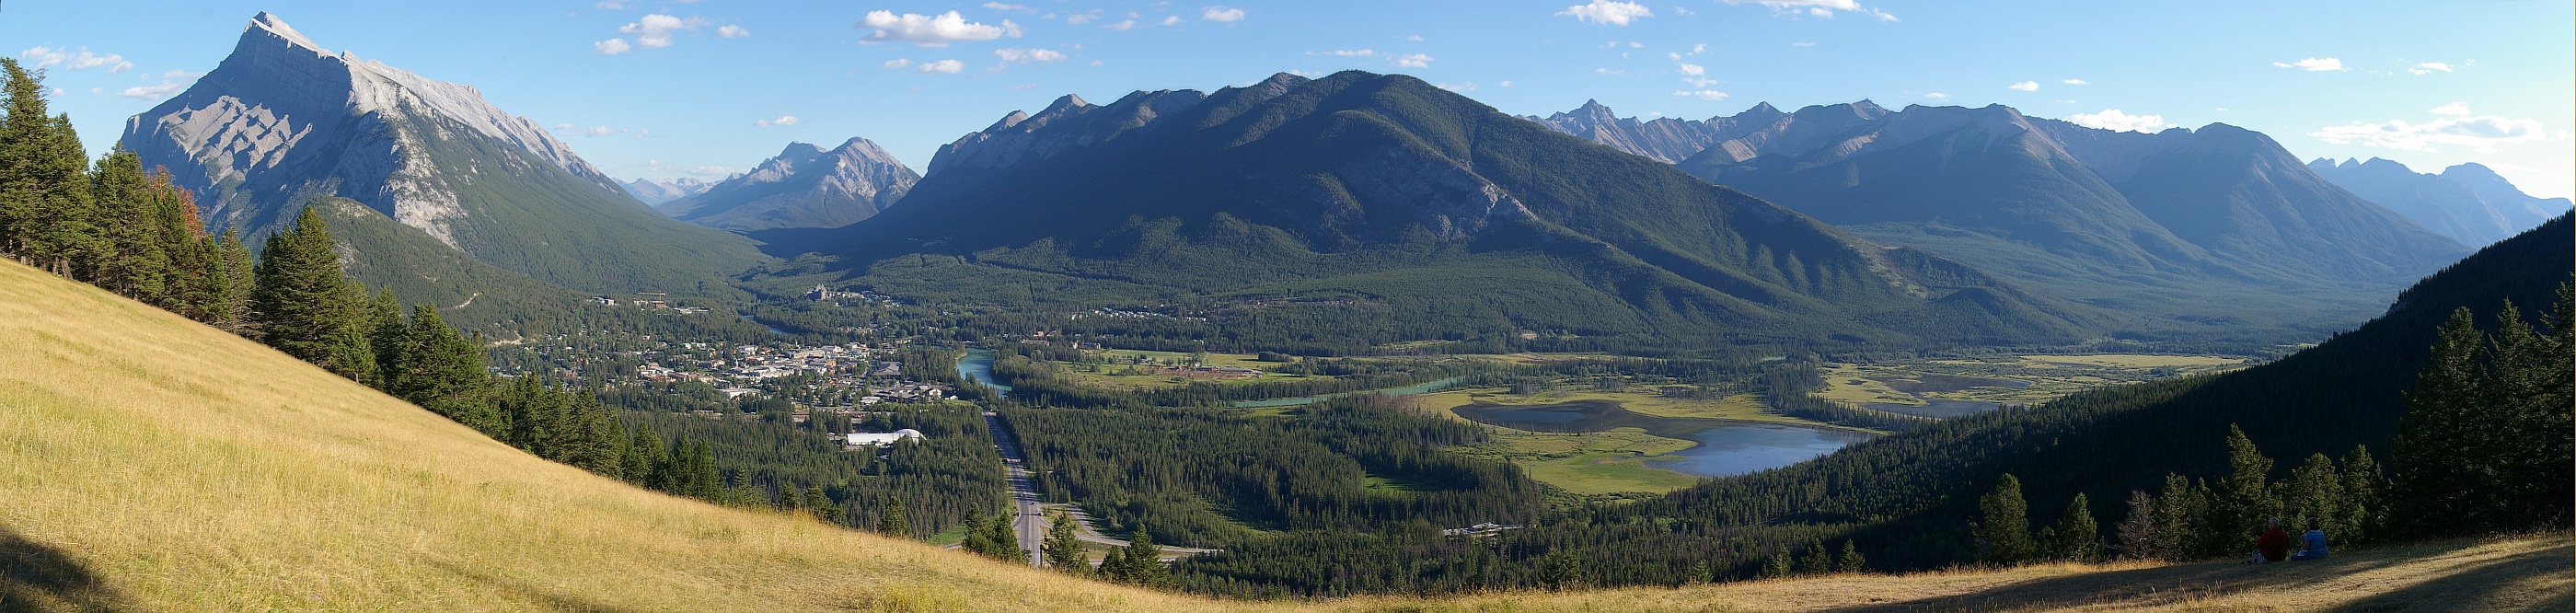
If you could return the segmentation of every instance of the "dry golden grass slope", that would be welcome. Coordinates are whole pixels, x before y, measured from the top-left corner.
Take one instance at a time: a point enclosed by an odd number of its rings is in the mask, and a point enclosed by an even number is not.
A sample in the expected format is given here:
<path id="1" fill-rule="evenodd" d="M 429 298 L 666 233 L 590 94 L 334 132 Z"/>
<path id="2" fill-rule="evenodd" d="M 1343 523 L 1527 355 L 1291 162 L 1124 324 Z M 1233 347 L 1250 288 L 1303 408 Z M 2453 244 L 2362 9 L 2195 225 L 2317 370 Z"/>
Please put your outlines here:
<path id="1" fill-rule="evenodd" d="M 1295 603 L 1220 602 L 1105 585 L 770 514 L 727 509 L 652 493 L 519 453 L 463 427 L 248 342 L 132 302 L 0 261 L 0 611 L 517 610 L 594 611 L 1217 611 L 1303 608 Z M 1481 595 L 1448 600 L 1364 599 L 1302 605 L 1342 611 L 1629 611 L 2103 608 L 2120 609 L 2330 608 L 2568 608 L 2570 551 L 2562 535 L 2353 555 L 2325 565 L 2251 570 L 2225 566 L 2050 567 L 1889 577 L 1845 577 L 1685 588 Z"/>

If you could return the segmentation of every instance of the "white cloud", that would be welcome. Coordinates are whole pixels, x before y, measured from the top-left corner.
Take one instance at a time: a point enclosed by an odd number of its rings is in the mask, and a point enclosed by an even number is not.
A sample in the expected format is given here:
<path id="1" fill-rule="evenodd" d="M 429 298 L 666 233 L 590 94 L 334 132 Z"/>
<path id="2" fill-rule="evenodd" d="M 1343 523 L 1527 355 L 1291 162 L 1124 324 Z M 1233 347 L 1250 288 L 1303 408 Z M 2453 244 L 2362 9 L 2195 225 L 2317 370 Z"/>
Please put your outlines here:
<path id="1" fill-rule="evenodd" d="M 1791 47 L 1813 47 L 1817 44 L 1813 41 L 1799 41 L 1791 43 Z"/>
<path id="2" fill-rule="evenodd" d="M 1001 11 L 1013 11 L 1026 13 L 1035 11 L 1029 7 L 1022 5 L 1002 3 L 1003 2 L 985 2 L 981 6 L 987 9 Z"/>
<path id="3" fill-rule="evenodd" d="M 1032 83 L 1028 84 L 1013 85 L 1006 89 L 1010 91 L 1027 91 L 1034 90 L 1040 86 L 1037 84 Z"/>
<path id="4" fill-rule="evenodd" d="M 2464 103 L 2453 103 L 2430 111 L 2445 117 L 2418 125 L 2402 120 L 2368 124 L 2356 122 L 2345 126 L 2329 126 L 2309 135 L 2334 144 L 2351 144 L 2411 151 L 2440 152 L 2436 145 L 2457 145 L 2470 147 L 2482 153 L 2494 153 L 2497 145 L 2539 141 L 2548 138 L 2548 132 L 2538 120 L 2515 119 L 2492 115 L 2473 116 Z"/>
<path id="5" fill-rule="evenodd" d="M 1305 52 L 1308 56 L 1317 56 L 1356 57 L 1369 57 L 1374 56 L 1376 52 L 1369 49 L 1359 49 L 1355 50 L 1339 50 L 1318 52 L 1314 51 Z"/>
<path id="6" fill-rule="evenodd" d="M 2130 115 L 2118 109 L 2106 109 L 2098 113 L 2087 114 L 2079 113 L 2070 117 L 2067 121 L 2081 126 L 2114 131 L 2125 131 L 2148 132 L 2171 126 L 2161 115 Z"/>
<path id="7" fill-rule="evenodd" d="M 717 36 L 721 38 L 728 38 L 747 37 L 749 34 L 746 29 L 736 25 L 726 25 L 721 27 L 717 31 Z"/>
<path id="8" fill-rule="evenodd" d="M 1637 20 L 1654 16 L 1652 10 L 1642 4 L 1609 0 L 1591 0 L 1590 4 L 1573 6 L 1554 14 L 1561 16 L 1572 16 L 1583 22 L 1619 26 L 1625 26 Z"/>
<path id="9" fill-rule="evenodd" d="M 162 83 L 158 85 L 130 87 L 116 95 L 123 97 L 147 100 L 156 100 L 168 97 L 177 93 L 183 89 L 183 85 L 178 83 Z M 56 88 L 53 93 L 57 95 L 62 93 L 61 88 Z"/>
<path id="10" fill-rule="evenodd" d="M 1393 59 L 1393 66 L 1401 68 L 1427 68 L 1434 58 L 1426 54 L 1415 53 L 1398 56 Z"/>
<path id="11" fill-rule="evenodd" d="M 2025 81 L 2012 84 L 2008 86 L 2010 89 L 2027 92 L 2034 92 L 2039 88 L 2039 84 L 2034 81 Z"/>
<path id="12" fill-rule="evenodd" d="M 1179 15 L 1170 15 L 1158 22 L 1157 25 L 1168 26 L 1175 26 L 1185 22 Z"/>
<path id="13" fill-rule="evenodd" d="M 1224 23 L 1231 23 L 1241 21 L 1246 15 L 1244 9 L 1219 6 L 1211 6 L 1202 8 L 1202 20 Z"/>
<path id="14" fill-rule="evenodd" d="M 2329 57 L 2321 58 L 2312 57 L 2289 63 L 2274 62 L 2273 66 L 2285 68 L 2294 68 L 2307 71 L 2340 71 L 2347 70 L 2338 58 Z"/>
<path id="15" fill-rule="evenodd" d="M 965 21 L 960 13 L 953 10 L 936 16 L 906 13 L 899 15 L 889 10 L 870 11 L 855 27 L 876 30 L 865 39 L 871 41 L 893 40 L 908 42 L 920 47 L 942 48 L 954 43 L 983 41 L 1006 37 L 1017 37 L 1021 35 L 1020 27 L 1005 19 L 1000 26 Z"/>
<path id="16" fill-rule="evenodd" d="M 1686 63 L 1677 63 L 1678 68 L 1683 74 L 1691 76 L 1702 76 L 1705 72 L 1704 66 Z"/>
<path id="17" fill-rule="evenodd" d="M 1708 45 L 1702 43 L 1693 45 L 1689 55 L 1698 55 L 1706 52 L 1708 48 Z"/>
<path id="18" fill-rule="evenodd" d="M 35 68 L 46 68 L 60 65 L 71 70 L 84 70 L 92 68 L 105 68 L 110 73 L 120 73 L 133 68 L 134 64 L 117 54 L 96 55 L 84 46 L 75 53 L 65 49 L 37 46 L 22 52 L 20 56 L 21 60 L 35 62 Z"/>
<path id="19" fill-rule="evenodd" d="M 963 62 L 955 59 L 945 59 L 936 61 L 922 63 L 915 69 L 921 73 L 944 73 L 953 74 L 961 72 L 965 66 Z"/>
<path id="20" fill-rule="evenodd" d="M 1933 100 L 1945 100 L 1949 98 L 1947 94 L 1940 92 L 1928 92 L 1921 97 Z"/>
<path id="21" fill-rule="evenodd" d="M 684 19 L 666 14 L 648 14 L 639 20 L 621 27 L 616 31 L 621 34 L 632 35 L 637 38 L 636 45 L 645 48 L 658 48 L 671 46 L 673 34 L 678 31 L 696 29 L 704 24 L 704 20 L 696 18 Z"/>
<path id="22" fill-rule="evenodd" d="M 628 130 L 614 128 L 602 125 L 585 128 L 580 128 L 573 124 L 557 124 L 556 132 L 566 135 L 573 136 L 602 137 L 624 133 Z"/>
<path id="23" fill-rule="evenodd" d="M 1468 92 L 1475 91 L 1478 87 L 1473 81 L 1455 84 L 1449 83 L 1438 83 L 1436 86 L 1449 91 L 1458 92 Z"/>
<path id="24" fill-rule="evenodd" d="M 594 51 L 599 54 L 606 55 L 612 55 L 621 54 L 631 50 L 632 46 L 622 38 L 613 38 L 594 43 Z"/>
<path id="25" fill-rule="evenodd" d="M 1858 13 L 1865 13 L 1880 21 L 1891 22 L 1899 21 L 1895 16 L 1874 8 L 1863 7 L 1854 0 L 1719 0 L 1728 5 L 1743 5 L 1750 4 L 1764 6 L 1772 9 L 1776 14 L 1791 15 L 1803 14 L 1818 17 L 1831 18 L 1835 11 L 1846 11 Z"/>
<path id="26" fill-rule="evenodd" d="M 1701 89 L 1703 90 L 1686 90 L 1672 92 L 1675 97 L 1688 97 L 1711 101 L 1722 100 L 1730 95 L 1720 91 Z"/>
<path id="27" fill-rule="evenodd" d="M 881 67 L 887 69 L 901 69 L 909 66 L 913 63 L 907 58 L 899 58 L 881 63 Z"/>
<path id="28" fill-rule="evenodd" d="M 1130 30 L 1137 26 L 1137 21 L 1131 18 L 1118 22 L 1105 25 L 1101 28 L 1122 31 Z"/>
<path id="29" fill-rule="evenodd" d="M 2091 84 L 2087 81 L 2082 79 L 2066 79 L 2060 82 L 2067 85 L 2086 85 Z"/>
<path id="30" fill-rule="evenodd" d="M 756 121 L 755 125 L 759 127 L 780 126 L 789 126 L 796 125 L 800 120 L 797 116 L 791 115 L 782 115 L 772 119 L 765 119 Z"/>
<path id="31" fill-rule="evenodd" d="M 1066 54 L 1058 51 L 1047 49 L 1031 49 L 1006 48 L 994 50 L 993 54 L 1007 63 L 1050 62 L 1060 61 L 1067 58 Z"/>
<path id="32" fill-rule="evenodd" d="M 2409 73 L 2417 75 L 2426 75 L 2436 71 L 2441 72 L 2453 72 L 2453 67 L 2446 63 L 2440 62 L 2423 62 L 2414 65 L 2407 69 Z"/>
<path id="33" fill-rule="evenodd" d="M 1087 12 L 1070 14 L 1065 17 L 1068 24 L 1078 25 L 1101 18 L 1103 12 L 1097 8 Z"/>
<path id="34" fill-rule="evenodd" d="M 1608 76 L 1613 75 L 1624 75 L 1626 71 L 1623 69 L 1612 69 L 1604 67 L 1600 67 L 1595 69 L 1596 74 Z"/>
<path id="35" fill-rule="evenodd" d="M 1504 87 L 1512 87 L 1514 82 L 1509 80 L 1499 81 L 1499 86 Z"/>
<path id="36" fill-rule="evenodd" d="M 603 0 L 594 4 L 594 8 L 602 9 L 617 10 L 626 8 L 620 0 Z"/>

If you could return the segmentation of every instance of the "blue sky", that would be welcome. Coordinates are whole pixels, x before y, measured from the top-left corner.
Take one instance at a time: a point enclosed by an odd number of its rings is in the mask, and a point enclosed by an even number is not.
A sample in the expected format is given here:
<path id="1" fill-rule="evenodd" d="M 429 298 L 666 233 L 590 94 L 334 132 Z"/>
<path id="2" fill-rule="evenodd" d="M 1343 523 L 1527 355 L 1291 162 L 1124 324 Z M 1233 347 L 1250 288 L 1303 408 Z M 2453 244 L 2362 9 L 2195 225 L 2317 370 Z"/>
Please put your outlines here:
<path id="1" fill-rule="evenodd" d="M 1870 99 L 1887 106 L 2008 104 L 2032 115 L 2127 127 L 2228 123 L 2266 132 L 2303 157 L 2390 157 L 2426 172 L 2469 160 L 2488 164 L 2538 196 L 2570 196 L 2576 117 L 2576 12 L 2567 1 L 2259 2 L 1964 2 L 1953 0 L 1747 0 L 1479 2 L 1165 2 L 1018 0 L 1007 2 L 644 0 L 365 2 L 307 0 L 134 2 L 108 10 L 89 0 L 10 0 L 0 7 L 0 51 L 47 68 L 57 110 L 70 112 L 94 152 L 112 143 L 127 117 L 151 107 L 221 61 L 252 14 L 270 10 L 325 47 L 480 88 L 495 105 L 552 127 L 587 160 L 618 177 L 714 176 L 751 166 L 793 140 L 827 145 L 864 135 L 920 170 L 939 147 L 1016 109 L 1036 110 L 1066 92 L 1102 103 L 1137 89 L 1217 89 L 1288 71 L 1316 75 L 1349 68 L 1417 75 L 1514 114 L 1549 114 L 1596 98 L 1624 115 L 1706 118 L 1767 101 L 1784 108 Z"/>

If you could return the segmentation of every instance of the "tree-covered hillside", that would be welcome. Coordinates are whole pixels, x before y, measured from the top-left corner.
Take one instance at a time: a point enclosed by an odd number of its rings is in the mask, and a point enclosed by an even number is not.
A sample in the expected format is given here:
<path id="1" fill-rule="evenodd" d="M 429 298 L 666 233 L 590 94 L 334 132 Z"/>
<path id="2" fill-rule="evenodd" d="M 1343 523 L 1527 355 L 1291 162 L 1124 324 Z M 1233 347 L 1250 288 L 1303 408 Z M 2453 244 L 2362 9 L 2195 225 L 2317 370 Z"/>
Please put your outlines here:
<path id="1" fill-rule="evenodd" d="M 1700 181 L 1667 165 L 1606 149 L 1508 115 L 1410 77 L 1347 72 L 1314 81 L 1282 74 L 1257 85 L 1214 92 L 1140 92 L 1105 106 L 1068 98 L 1035 116 L 1016 116 L 948 147 L 903 203 L 867 221 L 831 231 L 763 233 L 780 255 L 820 250 L 838 261 L 776 271 L 768 284 L 783 291 L 822 282 L 870 287 L 892 295 L 1082 311 L 1104 306 L 1286 304 L 1301 296 L 1328 296 L 1330 304 L 1305 304 L 1310 319 L 1383 323 L 1368 343 L 1542 336 L 1623 337 L 1660 345 L 1841 340 L 1874 344 L 2070 342 L 2095 336 L 2118 320 L 2099 311 L 2025 292 L 1962 265 L 1914 251 L 1879 247 L 1777 206 Z"/>

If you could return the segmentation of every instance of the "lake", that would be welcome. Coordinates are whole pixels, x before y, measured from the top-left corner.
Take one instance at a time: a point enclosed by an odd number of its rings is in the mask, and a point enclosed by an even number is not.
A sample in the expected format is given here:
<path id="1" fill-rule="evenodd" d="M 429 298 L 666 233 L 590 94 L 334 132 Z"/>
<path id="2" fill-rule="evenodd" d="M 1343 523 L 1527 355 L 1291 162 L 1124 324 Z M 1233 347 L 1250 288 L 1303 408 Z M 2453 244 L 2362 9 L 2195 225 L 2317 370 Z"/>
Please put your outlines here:
<path id="1" fill-rule="evenodd" d="M 971 348 L 966 350 L 965 356 L 960 359 L 956 367 L 959 375 L 993 390 L 996 397 L 1005 397 L 1013 388 L 995 382 L 992 377 L 992 368 L 995 358 L 995 352 L 989 349 Z"/>
<path id="2" fill-rule="evenodd" d="M 1477 403 L 1453 409 L 1458 415 L 1479 423 L 1522 430 L 1542 432 L 1597 432 L 1632 426 L 1653 435 L 1696 442 L 1694 447 L 1648 459 L 1648 466 L 1697 476 L 1718 477 L 1750 473 L 1789 465 L 1825 455 L 1843 447 L 1870 438 L 1866 433 L 1732 420 L 1657 417 L 1630 412 L 1616 402 L 1596 400 L 1529 406 Z"/>

